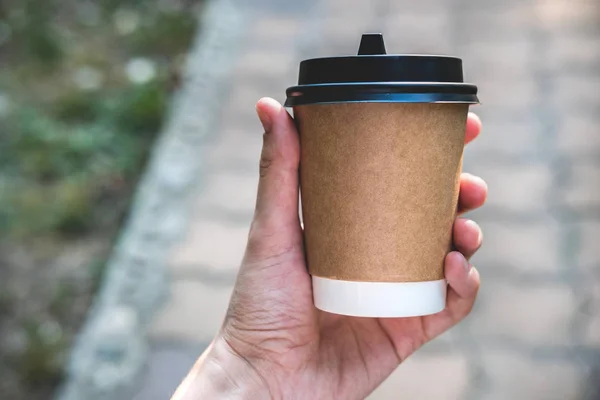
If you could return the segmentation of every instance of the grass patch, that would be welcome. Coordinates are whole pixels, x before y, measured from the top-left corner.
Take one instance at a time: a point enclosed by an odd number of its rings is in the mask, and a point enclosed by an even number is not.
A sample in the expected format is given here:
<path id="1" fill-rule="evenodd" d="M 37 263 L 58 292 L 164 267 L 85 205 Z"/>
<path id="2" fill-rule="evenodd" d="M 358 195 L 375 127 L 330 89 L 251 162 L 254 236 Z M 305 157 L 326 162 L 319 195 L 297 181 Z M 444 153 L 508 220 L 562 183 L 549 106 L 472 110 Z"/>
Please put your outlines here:
<path id="1" fill-rule="evenodd" d="M 0 284 L 0 375 L 5 377 L 0 385 L 0 398 L 19 400 L 40 400 L 49 398 L 60 379 L 69 347 L 101 282 L 108 250 L 126 214 L 133 191 L 147 160 L 150 149 L 163 122 L 169 99 L 179 80 L 179 69 L 196 32 L 197 16 L 203 0 L 107 0 L 99 2 L 72 0 L 5 0 L 0 4 L 0 271 L 6 284 Z"/>

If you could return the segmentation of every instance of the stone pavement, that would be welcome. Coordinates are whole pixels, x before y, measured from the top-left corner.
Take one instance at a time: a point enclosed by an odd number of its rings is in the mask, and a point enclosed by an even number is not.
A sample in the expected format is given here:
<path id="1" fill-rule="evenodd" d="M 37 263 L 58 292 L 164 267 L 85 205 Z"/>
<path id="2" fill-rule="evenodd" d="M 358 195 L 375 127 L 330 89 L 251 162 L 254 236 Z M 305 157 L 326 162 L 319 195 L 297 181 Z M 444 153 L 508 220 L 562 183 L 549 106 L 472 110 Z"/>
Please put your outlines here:
<path id="1" fill-rule="evenodd" d="M 264 95 L 283 101 L 285 88 L 295 83 L 299 60 L 310 57 L 355 53 L 361 32 L 383 31 L 389 52 L 437 53 L 458 55 L 464 59 L 467 80 L 479 85 L 482 104 L 474 109 L 485 121 L 482 136 L 466 149 L 465 169 L 488 180 L 490 197 L 487 206 L 471 215 L 484 228 L 485 245 L 473 261 L 481 272 L 483 284 L 480 298 L 470 318 L 410 358 L 369 399 L 486 400 L 591 400 L 600 398 L 600 244 L 600 5 L 596 0 L 481 1 L 451 0 L 318 0 L 290 2 L 253 0 L 251 6 L 239 6 L 250 18 L 220 111 L 220 127 L 201 144 L 203 165 L 190 206 L 191 217 L 186 233 L 173 249 L 168 260 L 169 295 L 151 323 L 149 335 L 153 351 L 138 399 L 166 399 L 220 326 L 243 251 L 254 203 L 262 132 L 254 113 L 254 103 Z"/>

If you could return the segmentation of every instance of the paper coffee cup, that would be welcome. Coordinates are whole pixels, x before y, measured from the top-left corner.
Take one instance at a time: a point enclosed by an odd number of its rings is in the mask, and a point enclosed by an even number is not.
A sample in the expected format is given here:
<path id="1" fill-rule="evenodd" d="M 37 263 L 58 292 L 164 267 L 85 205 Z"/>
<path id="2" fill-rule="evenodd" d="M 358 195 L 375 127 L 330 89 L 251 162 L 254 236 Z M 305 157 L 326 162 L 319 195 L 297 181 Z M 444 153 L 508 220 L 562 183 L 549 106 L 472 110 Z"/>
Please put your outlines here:
<path id="1" fill-rule="evenodd" d="M 288 89 L 286 105 L 293 107 L 301 144 L 300 182 L 306 252 L 309 272 L 312 276 L 314 301 L 317 308 L 337 314 L 371 317 L 403 317 L 433 314 L 445 308 L 447 286 L 443 273 L 444 258 L 451 249 L 453 223 L 456 213 L 468 105 L 478 103 L 476 86 L 463 83 L 461 59 L 451 57 L 412 55 L 386 55 L 381 35 L 363 35 L 358 56 L 306 60 L 301 63 L 299 85 Z"/>

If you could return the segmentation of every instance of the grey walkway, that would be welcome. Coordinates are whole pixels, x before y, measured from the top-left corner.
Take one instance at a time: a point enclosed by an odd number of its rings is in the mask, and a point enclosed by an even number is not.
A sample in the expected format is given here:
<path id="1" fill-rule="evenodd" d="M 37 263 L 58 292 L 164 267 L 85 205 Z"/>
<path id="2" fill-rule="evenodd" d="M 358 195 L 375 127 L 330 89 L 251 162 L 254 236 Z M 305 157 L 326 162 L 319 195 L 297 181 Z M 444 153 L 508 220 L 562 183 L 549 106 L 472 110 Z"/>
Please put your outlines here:
<path id="1" fill-rule="evenodd" d="M 372 395 L 370 399 L 485 400 L 579 400 L 600 398 L 595 366 L 600 363 L 600 102 L 600 3 L 593 0 L 485 1 L 447 0 L 322 0 L 289 2 L 254 0 L 251 9 L 242 9 L 249 17 L 236 63 L 220 109 L 220 126 L 201 146 L 202 169 L 190 207 L 191 217 L 186 231 L 168 257 L 169 295 L 152 320 L 149 334 L 152 351 L 139 399 L 165 399 L 220 326 L 243 251 L 254 202 L 262 132 L 254 113 L 254 102 L 263 95 L 283 100 L 285 88 L 295 82 L 298 62 L 305 57 L 354 53 L 361 33 L 368 31 L 384 32 L 388 51 L 454 54 L 464 58 L 467 79 L 479 85 L 483 105 L 474 109 L 485 121 L 482 136 L 466 151 L 465 170 L 486 178 L 490 189 L 489 205 L 472 215 L 484 229 L 485 245 L 473 261 L 481 271 L 483 283 L 480 299 L 468 320 L 409 359 Z"/>

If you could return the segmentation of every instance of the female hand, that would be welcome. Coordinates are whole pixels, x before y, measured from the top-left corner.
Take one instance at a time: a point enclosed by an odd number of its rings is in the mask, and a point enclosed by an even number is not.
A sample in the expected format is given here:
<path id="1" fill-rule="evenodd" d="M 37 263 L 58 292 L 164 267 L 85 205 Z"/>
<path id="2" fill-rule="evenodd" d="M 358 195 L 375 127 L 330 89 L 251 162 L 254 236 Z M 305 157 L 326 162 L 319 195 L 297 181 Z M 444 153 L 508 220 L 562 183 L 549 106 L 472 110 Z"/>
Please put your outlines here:
<path id="1" fill-rule="evenodd" d="M 445 276 L 449 284 L 446 310 L 433 315 L 407 318 L 359 318 L 330 314 L 316 309 L 313 304 L 311 282 L 305 262 L 302 230 L 298 213 L 298 195 L 299 139 L 292 119 L 282 106 L 272 99 L 261 99 L 257 105 L 257 112 L 265 130 L 260 166 L 260 177 L 255 213 L 249 235 L 247 247 L 225 320 L 221 330 L 174 395 L 173 400 L 186 400 L 224 398 L 267 399 L 362 399 L 374 390 L 399 364 L 420 347 L 465 318 L 472 308 L 479 288 L 479 273 L 467 261 L 481 246 L 482 233 L 474 222 L 458 217 L 454 223 L 453 238 L 456 250 L 447 255 L 445 262 Z M 487 196 L 487 187 L 482 179 L 467 174 L 462 174 L 458 206 L 459 214 L 481 206 Z M 466 144 L 474 139 L 481 131 L 481 123 L 475 115 L 469 114 L 466 129 Z"/>

